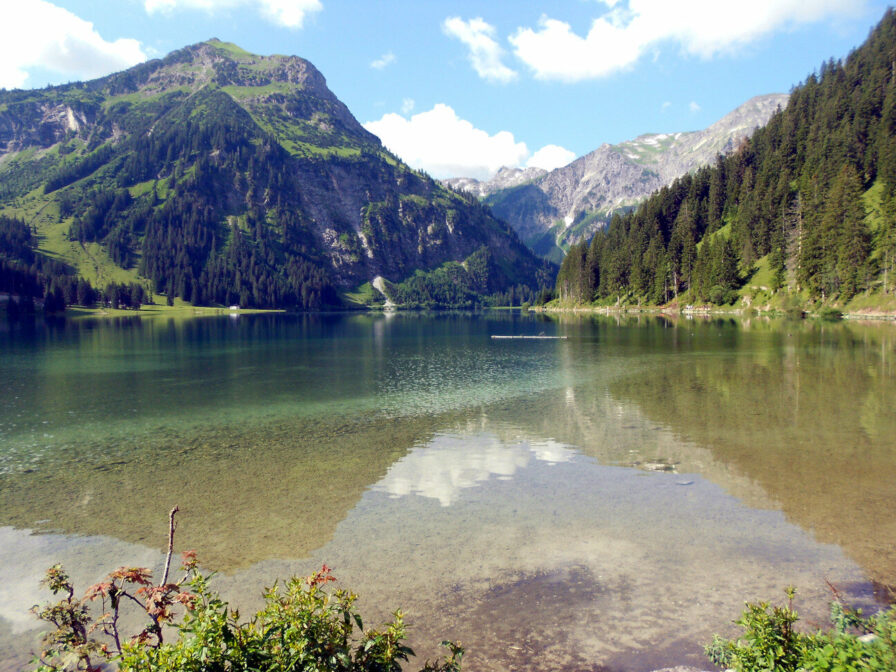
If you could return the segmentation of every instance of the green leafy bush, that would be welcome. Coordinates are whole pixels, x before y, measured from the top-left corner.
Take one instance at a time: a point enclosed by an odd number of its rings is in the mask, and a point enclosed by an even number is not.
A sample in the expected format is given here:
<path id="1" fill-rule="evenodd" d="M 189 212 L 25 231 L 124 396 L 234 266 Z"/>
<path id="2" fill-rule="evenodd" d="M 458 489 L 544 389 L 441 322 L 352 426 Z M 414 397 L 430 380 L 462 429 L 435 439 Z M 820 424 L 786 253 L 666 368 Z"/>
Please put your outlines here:
<path id="1" fill-rule="evenodd" d="M 118 568 L 103 581 L 88 589 L 83 598 L 76 600 L 73 585 L 60 565 L 49 569 L 44 584 L 63 599 L 34 609 L 37 616 L 55 627 L 44 635 L 42 653 L 34 659 L 36 672 L 99 671 L 108 663 L 116 664 L 121 671 L 148 672 L 210 672 L 263 670 L 267 672 L 399 672 L 415 653 L 405 643 L 406 629 L 401 611 L 394 612 L 392 620 L 377 628 L 364 630 L 362 618 L 355 608 L 356 594 L 345 590 L 327 590 L 335 580 L 327 566 L 305 578 L 296 577 L 264 591 L 265 606 L 247 622 L 209 587 L 209 577 L 200 571 L 194 553 L 185 554 L 183 579 L 171 583 L 168 579 L 176 508 L 171 514 L 168 555 L 161 583 L 154 585 L 150 571 L 143 568 Z M 464 648 L 452 642 L 442 642 L 450 650 L 447 659 L 425 662 L 420 672 L 459 672 Z M 126 604 L 147 615 L 149 623 L 139 632 L 129 637 L 120 630 L 119 618 Z M 95 617 L 91 603 L 101 599 L 101 615 Z M 170 627 L 176 635 L 170 642 L 164 639 Z"/>
<path id="2" fill-rule="evenodd" d="M 838 309 L 830 307 L 825 307 L 820 310 L 818 314 L 819 318 L 823 320 L 832 321 L 837 321 L 843 319 L 843 313 Z"/>
<path id="3" fill-rule="evenodd" d="M 735 622 L 745 630 L 743 636 L 736 640 L 725 640 L 716 635 L 706 650 L 706 654 L 715 664 L 741 672 L 757 672 L 761 671 L 790 672 L 798 670 L 807 648 L 807 637 L 795 630 L 794 626 L 799 617 L 792 607 L 793 589 L 787 589 L 788 606 L 770 606 L 768 602 L 748 603 L 741 617 Z"/>
<path id="4" fill-rule="evenodd" d="M 831 631 L 808 634 L 799 632 L 794 628 L 799 616 L 792 607 L 794 591 L 791 587 L 787 592 L 788 606 L 772 606 L 765 602 L 747 604 L 741 618 L 735 622 L 745 631 L 737 640 L 727 640 L 716 635 L 705 651 L 712 663 L 739 672 L 880 672 L 896 670 L 896 606 L 871 617 L 865 618 L 860 611 L 845 607 L 839 599 L 832 603 L 831 612 L 832 627 Z"/>
<path id="5" fill-rule="evenodd" d="M 179 635 L 176 641 L 158 646 L 146 646 L 137 641 L 125 642 L 119 663 L 122 670 L 161 671 L 264 670 L 274 672 L 293 670 L 348 672 L 400 672 L 402 662 L 407 662 L 414 652 L 403 643 L 406 633 L 401 611 L 395 611 L 392 621 L 377 629 L 363 630 L 363 621 L 353 606 L 358 596 L 345 590 L 326 591 L 327 583 L 335 580 L 326 566 L 306 578 L 292 578 L 281 587 L 276 585 L 265 592 L 265 606 L 249 622 L 240 622 L 238 613 L 209 588 L 207 577 L 197 572 L 192 575 L 189 585 L 196 600 L 178 627 Z M 424 663 L 424 672 L 451 672 L 459 670 L 462 650 L 458 645 L 446 642 L 451 654 L 446 662 Z M 362 633 L 355 637 L 354 626 Z"/>

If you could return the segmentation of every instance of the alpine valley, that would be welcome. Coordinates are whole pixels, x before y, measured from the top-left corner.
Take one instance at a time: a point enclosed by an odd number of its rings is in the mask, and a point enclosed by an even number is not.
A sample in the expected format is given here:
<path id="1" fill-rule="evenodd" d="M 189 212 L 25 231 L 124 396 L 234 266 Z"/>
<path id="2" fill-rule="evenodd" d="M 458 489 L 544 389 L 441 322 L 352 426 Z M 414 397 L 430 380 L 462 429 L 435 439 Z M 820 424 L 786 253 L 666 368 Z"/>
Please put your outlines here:
<path id="1" fill-rule="evenodd" d="M 589 240 L 596 231 L 606 226 L 614 213 L 630 210 L 656 191 L 684 175 L 714 162 L 718 156 L 731 153 L 759 127 L 765 125 L 773 113 L 787 105 L 788 94 L 770 94 L 752 98 L 703 131 L 644 134 L 635 139 L 615 145 L 606 144 L 564 166 L 551 171 L 535 168 L 520 169 L 504 167 L 490 180 L 482 182 L 469 178 L 455 178 L 444 181 L 450 186 L 473 193 L 490 205 L 495 215 L 508 222 L 535 253 L 560 263 L 571 244 Z"/>
<path id="2" fill-rule="evenodd" d="M 324 78 L 312 64 L 298 57 L 252 55 L 231 44 L 212 39 L 101 79 L 41 89 L 0 91 L 0 261 L 5 291 L 65 303 L 78 303 L 78 285 L 131 287 L 140 296 L 156 294 L 201 305 L 213 304 L 311 309 L 383 302 L 383 290 L 405 305 L 456 306 L 534 296 L 540 285 L 552 284 L 556 269 L 536 258 L 506 224 L 496 219 L 474 196 L 452 190 L 409 168 L 366 131 L 327 87 Z"/>

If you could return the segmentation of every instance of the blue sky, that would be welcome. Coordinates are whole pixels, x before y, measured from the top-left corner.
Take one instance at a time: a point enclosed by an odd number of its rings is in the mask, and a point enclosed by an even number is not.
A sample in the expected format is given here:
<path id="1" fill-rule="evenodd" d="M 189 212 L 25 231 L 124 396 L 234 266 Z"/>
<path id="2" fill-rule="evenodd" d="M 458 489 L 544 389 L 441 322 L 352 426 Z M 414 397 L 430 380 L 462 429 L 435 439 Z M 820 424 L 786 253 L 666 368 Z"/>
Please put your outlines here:
<path id="1" fill-rule="evenodd" d="M 439 177 L 466 175 L 484 179 L 502 165 L 556 167 L 607 142 L 617 143 L 645 133 L 695 130 L 706 127 L 754 95 L 788 91 L 829 58 L 841 58 L 862 43 L 888 6 L 879 0 L 455 0 L 0 0 L 0 88 L 30 88 L 96 77 L 216 36 L 258 54 L 295 54 L 313 62 L 354 115 L 406 161 Z"/>

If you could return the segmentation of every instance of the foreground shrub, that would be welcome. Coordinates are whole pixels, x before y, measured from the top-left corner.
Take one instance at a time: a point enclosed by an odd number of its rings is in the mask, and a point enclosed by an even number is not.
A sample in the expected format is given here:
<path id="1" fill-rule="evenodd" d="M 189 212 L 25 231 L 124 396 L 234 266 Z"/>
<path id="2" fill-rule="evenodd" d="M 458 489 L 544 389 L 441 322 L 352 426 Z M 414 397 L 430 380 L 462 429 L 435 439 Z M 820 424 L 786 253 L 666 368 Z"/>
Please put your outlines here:
<path id="1" fill-rule="evenodd" d="M 791 587 L 787 592 L 787 606 L 772 606 L 765 602 L 747 604 L 742 616 L 735 623 L 743 628 L 743 635 L 735 640 L 727 640 L 716 635 L 704 651 L 713 663 L 736 672 L 891 672 L 896 670 L 896 606 L 871 617 L 863 617 L 861 610 L 846 608 L 835 592 L 836 599 L 831 606 L 831 631 L 812 634 L 799 633 L 795 628 L 799 616 L 792 606 L 794 591 Z"/>
<path id="2" fill-rule="evenodd" d="M 263 670 L 267 672 L 399 672 L 414 653 L 404 642 L 406 631 L 401 611 L 394 612 L 392 620 L 378 628 L 364 630 L 362 618 L 355 608 L 356 594 L 345 590 L 328 588 L 335 580 L 327 566 L 305 578 L 294 578 L 264 591 L 265 606 L 248 621 L 240 621 L 240 614 L 209 587 L 209 577 L 200 571 L 194 553 L 185 554 L 182 579 L 168 583 L 176 508 L 170 514 L 169 550 L 161 583 L 154 585 L 150 571 L 143 568 L 118 568 L 106 580 L 88 589 L 82 599 L 74 598 L 75 590 L 63 569 L 57 565 L 48 571 L 44 584 L 63 599 L 34 609 L 37 616 L 55 627 L 44 636 L 42 653 L 34 659 L 39 672 L 79 670 L 97 672 L 107 663 L 117 664 L 120 670 L 147 672 L 202 672 Z M 420 672 L 459 672 L 463 649 L 453 642 L 442 642 L 449 650 L 448 659 L 425 663 Z M 146 614 L 148 625 L 130 637 L 121 632 L 120 617 L 125 604 Z M 90 603 L 101 600 L 102 614 L 95 617 Z M 177 635 L 171 642 L 165 641 L 165 625 Z"/>

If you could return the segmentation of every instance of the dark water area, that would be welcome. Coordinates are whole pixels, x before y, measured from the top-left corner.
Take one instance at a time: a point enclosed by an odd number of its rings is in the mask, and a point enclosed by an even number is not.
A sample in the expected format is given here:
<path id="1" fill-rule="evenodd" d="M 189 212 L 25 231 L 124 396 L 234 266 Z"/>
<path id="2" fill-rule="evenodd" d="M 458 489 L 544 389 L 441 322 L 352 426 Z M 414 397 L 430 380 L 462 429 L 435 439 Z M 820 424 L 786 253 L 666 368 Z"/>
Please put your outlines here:
<path id="1" fill-rule="evenodd" d="M 480 314 L 244 315 L 238 318 L 0 321 L 0 669 L 21 669 L 40 634 L 27 608 L 45 598 L 37 584 L 46 566 L 62 561 L 83 588 L 120 564 L 160 565 L 170 507 L 181 506 L 177 548 L 196 550 L 226 598 L 251 610 L 274 579 L 309 572 L 326 562 L 344 585 L 358 592 L 369 623 L 401 606 L 411 624 L 411 643 L 422 657 L 435 655 L 441 638 L 462 640 L 468 670 L 613 670 L 639 672 L 682 663 L 710 669 L 701 651 L 714 631 L 730 635 L 745 600 L 780 600 L 787 585 L 798 587 L 798 606 L 809 628 L 825 625 L 830 582 L 855 604 L 872 609 L 887 602 L 896 583 L 896 394 L 896 326 L 889 324 L 549 316 L 496 312 Z M 494 340 L 491 334 L 566 335 L 564 340 Z"/>

